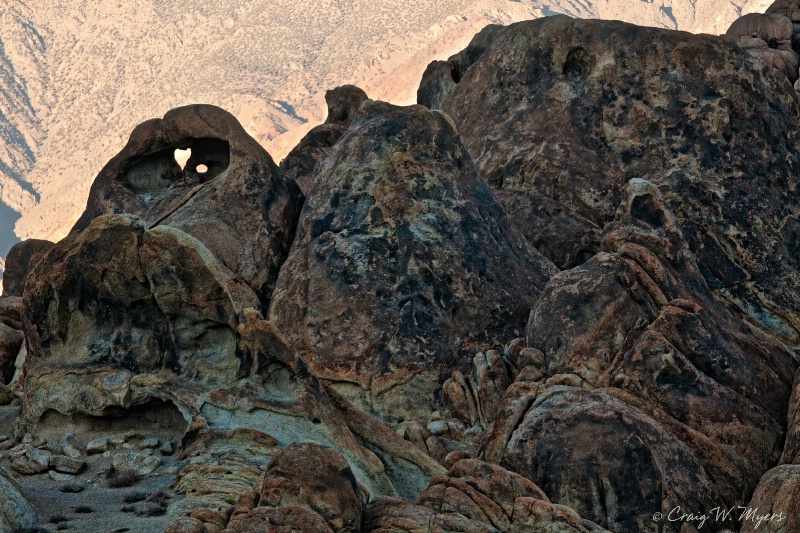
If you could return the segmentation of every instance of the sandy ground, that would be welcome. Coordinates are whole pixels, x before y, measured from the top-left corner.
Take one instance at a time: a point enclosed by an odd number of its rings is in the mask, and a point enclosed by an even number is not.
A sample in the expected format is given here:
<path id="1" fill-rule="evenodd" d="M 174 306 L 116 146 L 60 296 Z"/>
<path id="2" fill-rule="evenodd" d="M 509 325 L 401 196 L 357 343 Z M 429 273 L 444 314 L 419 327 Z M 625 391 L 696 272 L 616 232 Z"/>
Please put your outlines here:
<path id="1" fill-rule="evenodd" d="M 151 533 L 164 531 L 167 525 L 175 520 L 175 516 L 138 516 L 133 512 L 123 512 L 122 508 L 126 505 L 125 498 L 137 492 L 142 496 L 164 490 L 171 496 L 170 503 L 177 501 L 180 497 L 171 493 L 168 489 L 175 479 L 174 473 L 176 462 L 173 457 L 162 457 L 162 465 L 152 474 L 140 480 L 133 487 L 109 488 L 106 482 L 106 473 L 111 463 L 111 459 L 102 455 L 83 456 L 87 463 L 87 468 L 72 480 L 64 482 L 54 481 L 47 473 L 33 476 L 20 476 L 15 479 L 21 485 L 24 494 L 38 513 L 40 531 L 69 531 L 85 533 Z M 14 423 L 20 411 L 19 406 L 0 407 L 0 435 L 12 436 Z M 66 493 L 58 490 L 65 485 L 80 485 L 84 490 L 78 493 Z M 10 471 L 10 464 L 6 453 L 0 463 Z"/>

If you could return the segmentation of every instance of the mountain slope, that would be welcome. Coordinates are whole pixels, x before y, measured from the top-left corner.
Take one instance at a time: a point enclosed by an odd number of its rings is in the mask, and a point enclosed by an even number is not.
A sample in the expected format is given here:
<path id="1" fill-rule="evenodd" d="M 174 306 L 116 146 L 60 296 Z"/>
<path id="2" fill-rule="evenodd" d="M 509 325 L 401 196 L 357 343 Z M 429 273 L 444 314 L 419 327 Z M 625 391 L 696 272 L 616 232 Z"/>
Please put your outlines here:
<path id="1" fill-rule="evenodd" d="M 324 119 L 324 91 L 348 82 L 362 86 L 370 96 L 404 104 L 412 101 L 424 67 L 433 59 L 444 58 L 463 48 L 480 28 L 489 23 L 503 24 L 562 12 L 575 17 L 620 19 L 653 26 L 720 33 L 741 13 L 764 8 L 762 0 L 731 0 L 702 3 L 690 0 L 638 1 L 607 0 L 591 2 L 584 0 L 523 1 L 501 0 L 410 0 L 293 2 L 286 0 L 259 0 L 243 4 L 231 1 L 145 0 L 99 4 L 85 0 L 55 0 L 50 3 L 12 0 L 0 7 L 0 78 L 0 259 L 16 237 L 61 238 L 84 207 L 90 183 L 105 162 L 124 145 L 131 128 L 174 107 L 195 102 L 213 103 L 232 111 L 277 160 L 283 157 L 310 127 Z"/>

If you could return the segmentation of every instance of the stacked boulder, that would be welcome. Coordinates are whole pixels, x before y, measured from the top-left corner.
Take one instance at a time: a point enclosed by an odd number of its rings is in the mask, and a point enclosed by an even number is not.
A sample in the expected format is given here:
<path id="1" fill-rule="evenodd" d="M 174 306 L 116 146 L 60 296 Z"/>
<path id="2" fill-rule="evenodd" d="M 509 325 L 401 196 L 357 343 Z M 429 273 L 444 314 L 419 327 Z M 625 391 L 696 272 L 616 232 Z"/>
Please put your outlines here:
<path id="1" fill-rule="evenodd" d="M 800 338 L 800 309 L 795 298 L 800 267 L 796 260 L 797 224 L 798 103 L 794 91 L 724 38 L 637 27 L 619 22 L 578 20 L 557 16 L 483 30 L 463 52 L 428 67 L 418 93 L 418 102 L 451 116 L 477 167 L 525 237 L 564 271 L 553 276 L 531 310 L 524 341 L 509 346 L 507 351 L 484 352 L 471 374 L 453 374 L 442 390 L 451 420 L 486 430 L 476 455 L 534 481 L 552 500 L 609 529 L 618 531 L 693 530 L 686 523 L 653 524 L 653 514 L 676 508 L 705 510 L 709 501 L 745 506 L 760 477 L 780 460 Z M 738 529 L 731 520 L 704 524 L 710 530 Z M 784 22 L 779 47 L 792 38 Z M 758 149 L 748 139 L 759 138 Z"/>
<path id="2" fill-rule="evenodd" d="M 798 79 L 798 67 L 800 67 L 800 58 L 797 53 L 800 48 L 800 3 L 795 0 L 779 0 L 768 8 L 765 14 L 751 13 L 743 16 L 736 20 L 726 32 L 726 36 L 735 40 L 737 46 L 768 65 L 778 70 L 784 74 L 791 84 L 795 84 Z"/>
<path id="3" fill-rule="evenodd" d="M 17 370 L 22 364 L 26 349 L 22 324 L 22 299 L 24 292 L 24 287 L 28 273 L 53 245 L 47 241 L 31 239 L 17 244 L 10 249 L 8 256 L 3 281 L 3 291 L 0 297 L 0 406 L 11 400 L 11 396 L 4 387 L 10 384 L 15 375 Z"/>

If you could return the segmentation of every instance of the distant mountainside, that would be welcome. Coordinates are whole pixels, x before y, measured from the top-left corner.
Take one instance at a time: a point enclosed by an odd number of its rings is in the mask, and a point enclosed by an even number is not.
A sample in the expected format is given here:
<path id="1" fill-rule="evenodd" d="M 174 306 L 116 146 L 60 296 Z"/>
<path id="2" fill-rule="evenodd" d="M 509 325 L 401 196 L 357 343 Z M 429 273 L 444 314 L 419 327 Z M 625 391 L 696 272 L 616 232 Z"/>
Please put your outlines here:
<path id="1" fill-rule="evenodd" d="M 408 0 L 291 2 L 287 0 L 256 0 L 245 3 L 222 0 L 145 0 L 97 3 L 86 0 L 6 0 L 0 7 L 0 276 L 7 249 L 20 238 L 58 239 L 66 233 L 85 205 L 89 186 L 104 162 L 121 149 L 134 125 L 180 105 L 197 102 L 216 104 L 231 111 L 276 160 L 281 159 L 312 126 L 324 119 L 324 92 L 343 83 L 357 83 L 372 97 L 403 104 L 412 102 L 424 68 L 433 59 L 444 58 L 463 48 L 480 28 L 489 23 L 503 24 L 560 13 L 583 18 L 619 19 L 646 25 L 697 32 L 722 33 L 739 14 L 762 10 L 770 2 L 741 0 L 699 2 L 692 0 L 593 1 L 579 0 L 520 1 L 516 0 Z"/>

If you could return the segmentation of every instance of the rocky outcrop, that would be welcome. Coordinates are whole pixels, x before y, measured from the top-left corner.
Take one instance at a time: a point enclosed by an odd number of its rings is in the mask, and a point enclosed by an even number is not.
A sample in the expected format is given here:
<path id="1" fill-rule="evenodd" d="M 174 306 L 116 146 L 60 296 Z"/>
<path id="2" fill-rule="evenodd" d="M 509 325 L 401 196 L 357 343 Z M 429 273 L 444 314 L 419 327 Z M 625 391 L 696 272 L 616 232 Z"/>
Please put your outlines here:
<path id="1" fill-rule="evenodd" d="M 541 250 L 562 266 L 576 266 L 580 249 L 574 243 L 588 243 L 589 253 L 596 248 L 597 230 L 612 221 L 630 180 L 639 177 L 658 185 L 668 209 L 673 212 L 706 281 L 716 295 L 792 345 L 800 345 L 800 304 L 792 296 L 799 265 L 793 251 L 797 233 L 797 140 L 797 100 L 792 88 L 725 38 L 633 26 L 619 22 L 579 20 L 556 16 L 500 27 L 487 27 L 467 48 L 444 63 L 431 64 L 418 92 L 419 102 L 450 114 L 479 170 L 492 188 L 521 199 L 503 205 L 544 204 L 528 191 L 547 196 L 549 207 L 538 210 L 538 229 L 526 230 L 526 221 L 513 220 L 538 243 L 565 242 L 559 228 L 566 228 L 570 242 L 566 249 L 541 246 Z M 527 209 L 511 208 L 508 215 L 527 217 Z"/>
<path id="2" fill-rule="evenodd" d="M 287 156 L 281 163 L 280 168 L 288 176 L 295 180 L 305 195 L 308 191 L 312 176 L 316 167 L 327 152 L 341 137 L 352 122 L 360 105 L 368 99 L 366 93 L 359 88 L 351 85 L 346 85 L 327 91 L 325 98 L 328 109 L 328 114 L 325 123 L 313 128 Z"/>
<path id="3" fill-rule="evenodd" d="M 475 347 L 490 346 L 519 332 L 536 297 L 555 268 L 527 244 L 507 220 L 499 203 L 476 173 L 452 123 L 445 115 L 416 106 L 402 108 L 370 101 L 363 104 L 348 132 L 330 151 L 313 176 L 289 258 L 282 268 L 268 316 L 287 336 L 317 376 L 332 381 L 342 395 L 389 419 L 424 418 L 435 409 L 434 396 L 441 376 L 456 367 L 468 365 Z"/>
<path id="4" fill-rule="evenodd" d="M 31 239 L 18 243 L 9 250 L 6 260 L 5 270 L 3 274 L 3 296 L 13 296 L 20 297 L 23 295 L 25 283 L 28 273 L 35 265 L 52 247 L 53 243 L 44 240 Z"/>
<path id="5" fill-rule="evenodd" d="M 325 446 L 343 457 L 360 485 L 376 496 L 418 495 L 432 477 L 444 469 L 376 420 L 367 428 L 362 414 L 338 398 L 335 405 L 273 324 L 261 319 L 256 293 L 224 267 L 200 241 L 168 225 L 149 228 L 141 219 L 127 215 L 103 215 L 93 220 L 88 227 L 58 243 L 32 273 L 26 288 L 23 317 L 29 348 L 25 366 L 25 399 L 21 421 L 22 429 L 52 442 L 74 432 L 81 448 L 97 450 L 98 428 L 111 428 L 120 433 L 149 429 L 180 443 L 177 456 L 188 461 L 176 480 L 175 489 L 187 497 L 170 505 L 175 516 L 203 507 L 215 512 L 226 509 L 226 500 L 252 485 L 261 470 L 281 449 L 298 441 Z M 156 456 L 122 450 L 112 456 L 113 469 L 140 475 L 159 474 L 164 468 Z M 43 463 L 24 454 L 41 454 L 30 447 L 20 449 L 20 472 L 29 475 L 53 469 L 48 457 Z"/>
<path id="6" fill-rule="evenodd" d="M 172 110 L 161 119 L 153 119 L 138 126 L 121 152 L 104 167 L 92 185 L 86 210 L 71 231 L 76 234 L 85 229 L 94 218 L 104 214 L 126 213 L 138 216 L 150 227 L 167 226 L 179 229 L 202 242 L 224 265 L 252 288 L 265 306 L 268 302 L 280 267 L 288 252 L 302 200 L 302 194 L 295 183 L 281 173 L 267 152 L 247 134 L 236 119 L 224 110 L 208 105 L 193 105 Z M 176 160 L 175 150 L 191 150 L 183 169 Z"/>
<path id="7" fill-rule="evenodd" d="M 356 532 L 375 533 L 406 531 L 492 533 L 503 531 L 511 533 L 531 533 L 555 531 L 567 533 L 599 533 L 605 530 L 590 521 L 584 520 L 569 508 L 552 504 L 535 484 L 498 466 L 475 460 L 458 461 L 446 474 L 434 478 L 415 505 L 398 498 L 376 497 L 366 503 L 368 496 L 356 482 L 347 464 L 340 455 L 327 448 L 306 444 L 295 444 L 284 449 L 275 455 L 254 489 L 241 493 L 235 505 L 223 512 L 197 510 L 190 518 L 176 522 L 167 532 L 174 533 L 193 531 L 228 531 L 239 533 L 262 531 L 288 531 L 330 533 Z"/>
<path id="8" fill-rule="evenodd" d="M 800 526 L 800 515 L 798 511 L 800 504 L 800 465 L 781 465 L 764 474 L 749 504 L 743 509 L 738 510 L 738 515 L 743 516 L 741 533 L 754 533 L 758 531 L 772 533 L 786 533 L 797 530 Z"/>
<path id="9" fill-rule="evenodd" d="M 37 524 L 37 520 L 35 511 L 21 493 L 19 487 L 5 471 L 0 469 L 0 532 L 5 533 L 13 533 L 17 531 L 22 531 L 34 528 Z"/>
<path id="10" fill-rule="evenodd" d="M 482 445 L 482 456 L 536 481 L 552 499 L 613 530 L 640 531 L 650 527 L 654 511 L 667 513 L 671 508 L 701 509 L 709 500 L 744 506 L 759 476 L 779 460 L 784 436 L 783 423 L 797 357 L 778 340 L 732 314 L 711 294 L 658 190 L 652 183 L 634 179 L 614 222 L 603 231 L 603 251 L 581 266 L 554 276 L 531 313 L 525 343 L 544 356 L 531 374 L 533 381 L 520 377 L 507 391 L 497 421 Z M 721 529 L 730 525 L 721 522 L 709 527 Z"/>
<path id="11" fill-rule="evenodd" d="M 778 13 L 768 14 L 751 13 L 736 20 L 727 31 L 725 35 L 736 41 L 736 45 L 767 65 L 777 69 L 786 76 L 790 83 L 795 83 L 798 78 L 798 66 L 800 66 L 800 59 L 792 46 L 794 32 L 792 19 Z"/>
<path id="12" fill-rule="evenodd" d="M 3 292 L 0 296 L 0 384 L 9 384 L 16 372 L 20 354 L 24 347 L 24 338 L 21 315 L 22 311 L 22 298 L 26 281 L 28 274 L 53 246 L 52 242 L 32 239 L 17 244 L 10 249 L 8 256 L 7 268 L 3 280 Z"/>
<path id="13" fill-rule="evenodd" d="M 582 519 L 571 509 L 551 503 L 540 489 L 531 481 L 495 465 L 476 460 L 465 460 L 455 463 L 446 476 L 436 477 L 420 498 L 419 506 L 393 500 L 380 499 L 370 503 L 365 522 L 367 531 L 378 533 L 394 531 L 428 531 L 432 532 L 461 531 L 473 533 L 506 532 L 513 533 L 557 531 L 567 533 L 585 533 L 606 531 L 593 523 Z"/>
<path id="14" fill-rule="evenodd" d="M 334 533 L 360 533 L 363 510 L 366 503 L 366 495 L 361 490 L 346 460 L 339 454 L 329 448 L 304 443 L 293 445 L 283 449 L 272 458 L 254 493 L 239 498 L 239 503 L 227 525 L 228 530 L 239 531 L 287 527 L 300 531 L 330 531 Z M 297 523 L 303 521 L 308 529 L 297 528 Z"/>

